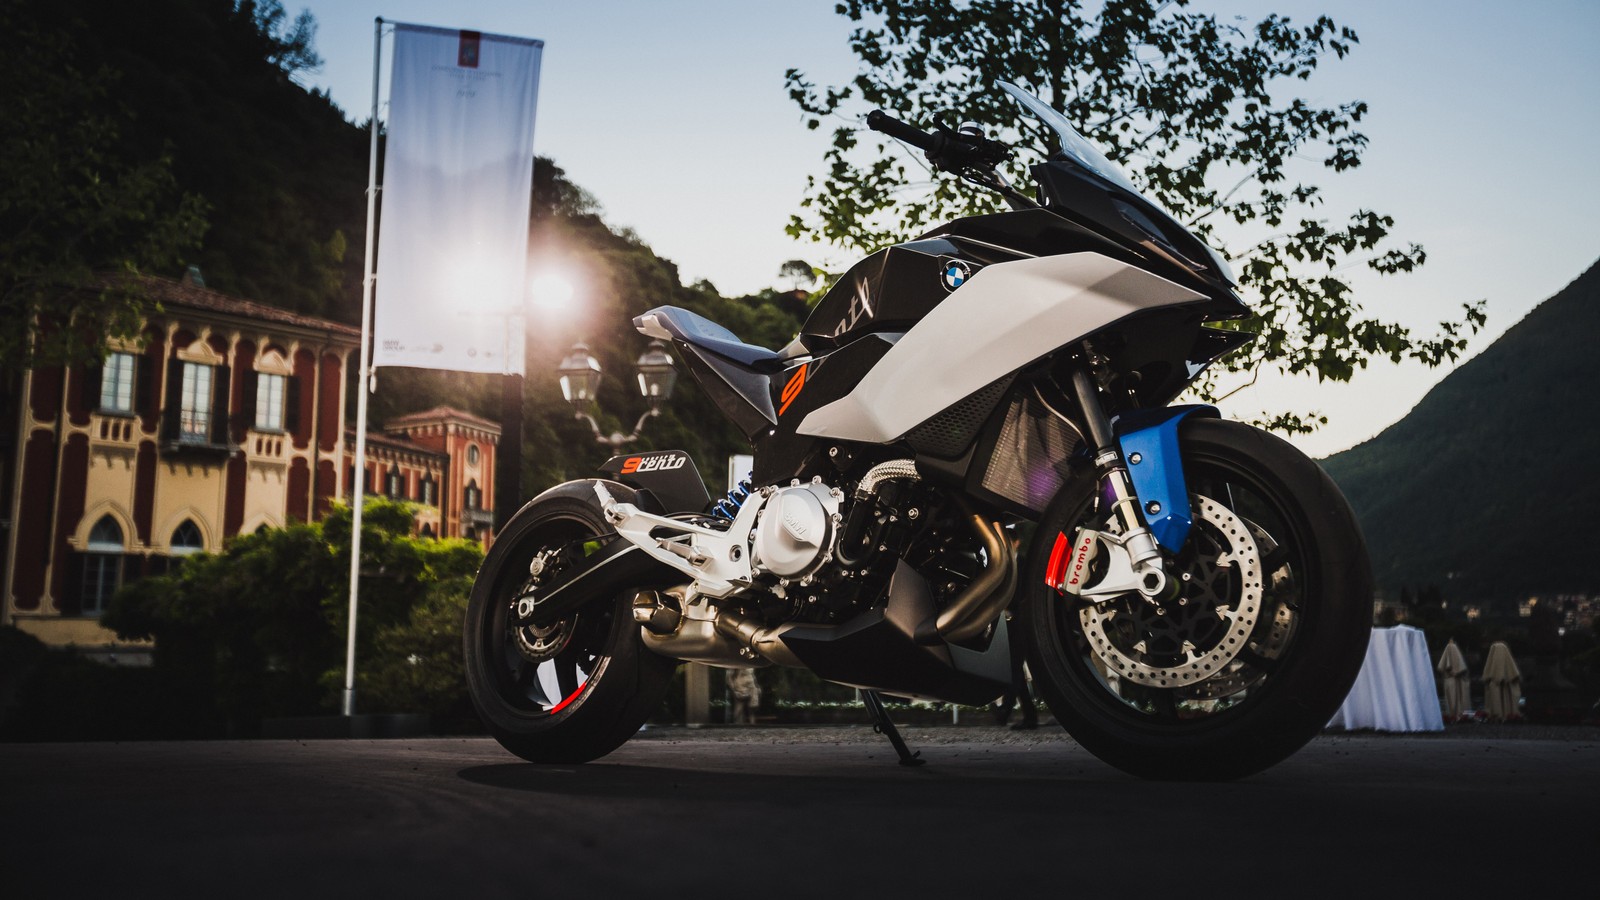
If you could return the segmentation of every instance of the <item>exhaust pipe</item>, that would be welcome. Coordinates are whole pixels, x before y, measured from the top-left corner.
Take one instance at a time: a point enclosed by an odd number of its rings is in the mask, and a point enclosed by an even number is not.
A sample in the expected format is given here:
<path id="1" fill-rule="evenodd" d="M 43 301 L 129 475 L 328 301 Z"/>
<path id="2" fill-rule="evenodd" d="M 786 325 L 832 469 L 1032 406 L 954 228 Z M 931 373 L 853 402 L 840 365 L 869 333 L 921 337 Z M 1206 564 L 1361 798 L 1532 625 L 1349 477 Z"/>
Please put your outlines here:
<path id="1" fill-rule="evenodd" d="M 979 637 L 1009 604 L 1016 585 L 1016 556 L 1014 547 L 999 524 L 987 521 L 980 515 L 974 514 L 969 517 L 969 525 L 984 547 L 988 565 L 946 607 L 935 620 L 935 629 L 939 637 L 954 644 Z"/>
<path id="2" fill-rule="evenodd" d="M 742 651 L 747 651 L 749 655 L 781 666 L 802 668 L 806 666 L 782 641 L 782 634 L 796 626 L 792 623 L 784 623 L 771 628 L 765 627 L 755 620 L 732 611 L 725 611 L 718 618 L 715 626 L 718 633 L 728 638 Z"/>

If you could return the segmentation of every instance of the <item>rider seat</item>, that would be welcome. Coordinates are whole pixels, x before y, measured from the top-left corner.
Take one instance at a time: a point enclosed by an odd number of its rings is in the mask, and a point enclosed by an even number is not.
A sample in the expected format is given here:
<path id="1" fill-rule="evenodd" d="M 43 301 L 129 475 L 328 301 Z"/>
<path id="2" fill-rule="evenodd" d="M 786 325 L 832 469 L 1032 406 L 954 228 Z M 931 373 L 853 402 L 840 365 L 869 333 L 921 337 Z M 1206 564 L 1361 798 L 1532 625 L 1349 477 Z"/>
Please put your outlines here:
<path id="1" fill-rule="evenodd" d="M 769 431 L 778 418 L 773 399 L 784 383 L 786 368 L 809 353 L 798 339 L 779 352 L 743 342 L 729 330 L 704 317 L 678 307 L 664 306 L 655 308 L 634 319 L 635 327 L 648 337 L 676 342 L 691 373 L 747 438 Z"/>
<path id="2" fill-rule="evenodd" d="M 752 369 L 763 370 L 772 368 L 772 364 L 787 358 L 784 354 L 743 342 L 733 332 L 702 316 L 681 308 L 670 306 L 657 307 L 634 319 L 635 327 L 645 335 L 662 340 L 678 340 Z"/>

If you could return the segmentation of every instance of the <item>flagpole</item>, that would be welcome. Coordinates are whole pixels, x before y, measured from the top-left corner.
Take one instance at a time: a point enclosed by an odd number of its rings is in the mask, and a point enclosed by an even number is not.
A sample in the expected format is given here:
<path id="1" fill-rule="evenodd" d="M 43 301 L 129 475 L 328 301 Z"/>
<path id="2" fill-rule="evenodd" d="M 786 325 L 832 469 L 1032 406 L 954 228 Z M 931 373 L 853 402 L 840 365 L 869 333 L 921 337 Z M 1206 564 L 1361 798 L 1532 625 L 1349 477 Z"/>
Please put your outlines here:
<path id="1" fill-rule="evenodd" d="M 364 500 L 366 429 L 368 398 L 372 384 L 371 357 L 371 327 L 375 275 L 373 267 L 377 195 L 379 188 L 377 182 L 379 87 L 383 18 L 375 17 L 373 85 L 370 130 L 369 173 L 362 311 L 362 336 L 359 360 L 359 377 L 357 397 L 355 465 L 353 469 L 349 594 L 345 680 L 342 699 L 342 712 L 345 717 L 354 716 L 355 696 L 355 666 L 358 602 L 358 591 Z"/>

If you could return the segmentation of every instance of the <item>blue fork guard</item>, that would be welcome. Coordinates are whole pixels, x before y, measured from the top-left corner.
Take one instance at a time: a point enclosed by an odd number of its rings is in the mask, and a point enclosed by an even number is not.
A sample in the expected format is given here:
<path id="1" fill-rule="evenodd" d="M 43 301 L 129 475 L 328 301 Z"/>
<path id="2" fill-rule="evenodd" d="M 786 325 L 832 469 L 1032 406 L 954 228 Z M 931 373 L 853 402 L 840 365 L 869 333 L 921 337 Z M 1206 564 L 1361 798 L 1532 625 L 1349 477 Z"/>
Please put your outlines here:
<path id="1" fill-rule="evenodd" d="M 1178 424 L 1190 415 L 1213 418 L 1220 417 L 1216 408 L 1205 405 L 1187 405 L 1156 409 L 1136 410 L 1121 414 L 1112 422 L 1129 475 L 1147 525 L 1160 546 L 1175 554 L 1181 549 L 1190 531 L 1192 519 L 1178 439 Z M 1159 503 L 1159 513 L 1149 513 L 1151 502 Z"/>

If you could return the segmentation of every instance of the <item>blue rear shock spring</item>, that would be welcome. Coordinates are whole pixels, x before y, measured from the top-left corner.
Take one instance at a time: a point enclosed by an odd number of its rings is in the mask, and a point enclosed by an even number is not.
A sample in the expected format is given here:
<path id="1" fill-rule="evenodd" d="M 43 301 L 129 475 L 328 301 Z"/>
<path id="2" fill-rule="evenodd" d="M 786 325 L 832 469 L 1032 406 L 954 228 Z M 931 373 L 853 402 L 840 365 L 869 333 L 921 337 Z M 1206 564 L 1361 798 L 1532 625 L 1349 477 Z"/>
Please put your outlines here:
<path id="1" fill-rule="evenodd" d="M 752 483 L 748 478 L 739 482 L 735 487 L 728 491 L 726 497 L 718 501 L 712 508 L 712 514 L 731 521 L 748 498 L 752 490 Z"/>

